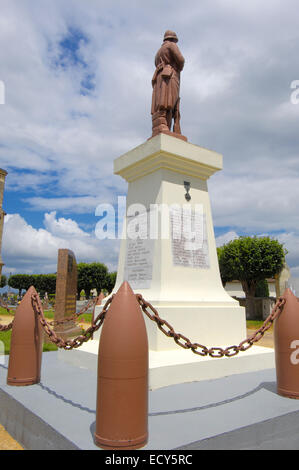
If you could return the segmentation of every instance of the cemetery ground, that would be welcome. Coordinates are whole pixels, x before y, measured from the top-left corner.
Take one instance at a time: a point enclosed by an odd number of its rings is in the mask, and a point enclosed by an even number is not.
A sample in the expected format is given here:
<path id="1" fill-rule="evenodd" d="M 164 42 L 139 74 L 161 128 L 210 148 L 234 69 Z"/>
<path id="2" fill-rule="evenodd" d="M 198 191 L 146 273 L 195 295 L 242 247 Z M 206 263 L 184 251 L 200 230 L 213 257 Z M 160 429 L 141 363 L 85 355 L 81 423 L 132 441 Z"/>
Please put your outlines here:
<path id="1" fill-rule="evenodd" d="M 0 422 L 0 450 L 22 450 L 22 446 L 17 442 L 8 434 Z M 262 346 L 272 348 L 274 347 L 273 332 L 273 326 L 265 333 L 263 338 L 259 341 L 259 345 Z M 0 332 L 0 341 L 3 341 L 5 346 L 5 354 L 9 354 L 11 335 L 11 331 L 7 332 Z M 77 323 L 83 328 L 85 329 L 89 327 L 91 322 L 92 314 L 88 313 L 81 315 Z M 6 310 L 0 307 L 0 324 L 8 324 L 13 320 L 13 315 L 9 314 Z M 259 321 L 247 321 L 247 334 L 250 335 L 263 324 L 263 320 Z M 53 344 L 46 342 L 44 344 L 44 352 L 56 350 L 58 348 Z M 50 320 L 54 320 L 54 314 L 53 310 L 45 311 L 45 316 Z M 199 339 L 201 338 L 195 338 L 195 340 Z"/>
<path id="2" fill-rule="evenodd" d="M 263 338 L 259 341 L 259 345 L 266 347 L 274 348 L 273 331 L 273 324 L 269 330 L 265 333 Z M 255 330 L 261 327 L 264 322 L 263 320 L 247 320 L 246 324 L 247 326 L 247 332 L 248 336 L 252 334 Z M 86 313 L 79 317 L 77 323 L 84 329 L 88 328 L 91 322 L 92 314 Z M 11 335 L 11 331 L 7 332 L 0 332 L 0 341 L 3 341 L 5 346 L 5 354 L 9 353 Z M 12 321 L 13 315 L 9 314 L 6 310 L 0 307 L 0 324 L 8 324 Z M 44 352 L 49 351 L 55 350 L 58 348 L 53 344 L 46 342 L 44 345 Z M 54 319 L 54 310 L 47 310 L 44 312 L 46 318 L 50 320 Z M 197 341 L 200 341 L 200 338 L 193 338 Z"/>

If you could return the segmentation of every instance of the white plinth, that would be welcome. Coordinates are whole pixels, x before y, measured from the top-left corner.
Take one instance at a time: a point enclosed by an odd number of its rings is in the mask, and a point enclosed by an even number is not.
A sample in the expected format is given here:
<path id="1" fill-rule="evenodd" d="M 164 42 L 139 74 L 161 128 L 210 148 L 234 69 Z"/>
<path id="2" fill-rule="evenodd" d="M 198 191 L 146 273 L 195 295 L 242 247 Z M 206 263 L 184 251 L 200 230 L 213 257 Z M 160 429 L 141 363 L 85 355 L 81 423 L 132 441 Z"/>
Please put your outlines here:
<path id="1" fill-rule="evenodd" d="M 114 161 L 114 172 L 128 181 L 127 208 L 136 203 L 141 204 L 148 209 L 154 204 L 169 207 L 174 204 L 190 207 L 194 210 L 200 204 L 203 208 L 207 237 L 209 268 L 203 268 L 174 264 L 172 239 L 170 221 L 165 219 L 165 212 L 159 220 L 160 227 L 164 224 L 169 227 L 169 237 L 165 239 L 160 237 L 152 242 L 152 273 L 149 285 L 145 288 L 140 282 L 134 283 L 130 278 L 126 278 L 126 261 L 127 239 L 122 240 L 116 285 L 114 291 L 116 291 L 124 280 L 128 280 L 135 292 L 139 293 L 157 309 L 161 317 L 165 319 L 179 332 L 196 342 L 210 346 L 237 344 L 246 338 L 246 329 L 245 312 L 234 299 L 229 296 L 222 285 L 219 269 L 211 210 L 207 184 L 207 179 L 217 171 L 222 169 L 222 156 L 217 153 L 164 134 L 160 134 Z M 174 350 L 179 347 L 170 339 L 162 335 L 153 322 L 147 321 L 147 325 L 150 349 L 156 351 Z M 190 202 L 185 199 L 186 190 L 184 182 L 190 183 Z"/>
<path id="2" fill-rule="evenodd" d="M 236 356 L 229 358 L 225 357 L 221 358 L 201 357 L 192 353 L 191 351 L 182 349 L 173 351 L 149 351 L 149 388 L 152 390 L 180 383 L 186 383 L 213 379 L 242 373 L 275 368 L 275 360 L 274 349 L 256 346 L 253 346 L 245 352 L 241 352 Z M 58 355 L 59 359 L 68 363 L 97 372 L 98 350 L 98 340 L 92 340 L 85 343 L 79 348 L 71 351 L 59 350 Z"/>
<path id="3" fill-rule="evenodd" d="M 175 249 L 171 229 L 171 220 L 165 217 L 165 212 L 159 213 L 159 233 L 154 241 L 142 241 L 140 251 L 149 249 L 143 259 L 140 255 L 136 267 L 141 270 L 142 277 L 136 280 L 132 276 L 132 267 L 128 268 L 128 248 L 130 241 L 125 234 L 121 244 L 115 293 L 125 279 L 129 282 L 135 293 L 139 293 L 158 310 L 160 316 L 173 326 L 175 331 L 181 333 L 192 341 L 210 347 L 226 347 L 238 344 L 246 338 L 246 326 L 245 309 L 239 306 L 238 302 L 228 295 L 221 283 L 207 182 L 208 178 L 216 172 L 222 169 L 222 156 L 217 153 L 164 134 L 160 134 L 115 160 L 113 172 L 128 180 L 127 209 L 133 204 L 141 204 L 149 211 L 155 203 L 158 207 L 167 207 L 176 204 L 182 207 L 187 205 L 194 211 L 199 204 L 203 209 L 203 221 L 202 226 L 205 236 L 205 254 L 196 261 L 192 257 L 192 263 L 179 252 L 183 260 L 180 265 Z M 273 367 L 273 351 L 256 347 L 233 358 L 212 359 L 202 358 L 180 348 L 172 339 L 167 337 L 146 316 L 146 324 L 149 342 L 151 387 L 155 388 L 163 385 L 210 378 L 264 368 Z M 161 236 L 161 227 L 170 228 L 168 237 Z M 127 217 L 124 224 L 124 235 L 132 219 Z M 186 182 L 190 185 L 189 193 L 191 200 L 186 200 Z M 99 335 L 95 334 L 94 339 L 98 341 Z M 87 351 L 90 346 L 86 345 L 83 349 Z M 97 315 L 102 307 L 97 307 Z"/>

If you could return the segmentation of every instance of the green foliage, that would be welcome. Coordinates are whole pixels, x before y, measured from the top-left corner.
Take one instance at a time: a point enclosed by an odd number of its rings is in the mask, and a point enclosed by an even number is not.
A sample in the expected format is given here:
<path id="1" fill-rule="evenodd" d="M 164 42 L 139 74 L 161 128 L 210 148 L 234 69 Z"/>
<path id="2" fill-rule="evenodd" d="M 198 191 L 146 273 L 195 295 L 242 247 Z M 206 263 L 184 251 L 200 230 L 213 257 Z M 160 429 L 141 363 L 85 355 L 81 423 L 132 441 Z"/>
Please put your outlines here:
<path id="1" fill-rule="evenodd" d="M 257 283 L 255 291 L 255 297 L 265 297 L 263 298 L 269 297 L 269 288 L 268 283 L 266 279 L 261 280 L 257 281 Z"/>
<path id="2" fill-rule="evenodd" d="M 8 284 L 11 287 L 19 290 L 19 296 L 22 290 L 27 290 L 33 285 L 37 291 L 43 296 L 46 292 L 49 294 L 54 294 L 56 289 L 56 274 L 37 274 L 33 275 L 23 274 L 16 274 L 9 277 Z"/>
<path id="3" fill-rule="evenodd" d="M 90 291 L 95 288 L 99 292 L 104 289 L 107 281 L 108 271 L 107 267 L 103 264 L 94 262 L 95 263 L 80 263 L 77 265 L 78 271 L 78 293 L 83 289 L 88 297 L 90 296 Z"/>
<path id="4" fill-rule="evenodd" d="M 114 287 L 116 282 L 117 272 L 110 272 L 112 273 L 108 273 L 105 286 L 104 288 L 109 292 L 107 293 L 111 293 Z"/>
<path id="5" fill-rule="evenodd" d="M 19 290 L 19 295 L 20 297 L 22 289 L 27 290 L 32 284 L 33 286 L 33 277 L 32 275 L 24 274 L 16 274 L 11 276 L 10 276 L 8 280 L 8 285 L 13 288 Z"/>
<path id="6" fill-rule="evenodd" d="M 219 265 L 221 278 L 224 287 L 228 281 L 229 283 L 235 279 L 232 277 L 232 273 L 227 269 L 225 264 L 223 261 L 223 255 L 225 246 L 222 246 L 217 248 L 217 252 Z"/>
<path id="7" fill-rule="evenodd" d="M 93 262 L 95 263 L 80 263 L 77 265 L 78 273 L 78 286 L 77 290 L 79 294 L 83 289 L 88 299 L 90 295 L 90 291 L 95 288 L 98 293 L 105 288 L 109 292 L 111 292 L 115 284 L 116 278 L 116 272 L 109 273 L 105 264 Z M 56 293 L 56 274 L 16 274 L 11 276 L 8 281 L 8 285 L 13 288 L 19 290 L 19 296 L 22 290 L 26 290 L 33 285 L 42 297 L 47 291 L 49 299 L 53 302 L 52 296 Z"/>
<path id="8" fill-rule="evenodd" d="M 49 294 L 55 294 L 56 290 L 56 274 L 39 274 L 37 275 L 33 275 L 32 278 L 33 281 L 32 284 L 35 288 L 40 294 L 42 297 L 46 292 Z"/>
<path id="9" fill-rule="evenodd" d="M 0 288 L 2 288 L 6 286 L 7 284 L 7 277 L 5 275 L 1 275 L 0 286 Z"/>
<path id="10" fill-rule="evenodd" d="M 254 296 L 257 282 L 268 278 L 272 278 L 282 270 L 284 262 L 286 251 L 278 241 L 269 237 L 241 237 L 232 241 L 218 249 L 218 254 L 219 264 L 222 280 L 226 281 L 233 280 L 239 280 L 242 284 L 246 296 Z"/>

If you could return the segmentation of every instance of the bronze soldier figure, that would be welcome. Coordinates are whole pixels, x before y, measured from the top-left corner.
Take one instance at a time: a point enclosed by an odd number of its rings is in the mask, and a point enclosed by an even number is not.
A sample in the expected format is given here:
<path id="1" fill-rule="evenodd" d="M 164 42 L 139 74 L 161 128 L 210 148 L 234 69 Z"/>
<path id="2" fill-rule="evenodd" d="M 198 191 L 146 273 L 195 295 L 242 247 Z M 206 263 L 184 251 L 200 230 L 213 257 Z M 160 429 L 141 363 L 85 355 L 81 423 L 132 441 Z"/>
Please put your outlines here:
<path id="1" fill-rule="evenodd" d="M 180 73 L 184 66 L 185 61 L 177 45 L 178 39 L 175 32 L 169 30 L 165 32 L 163 44 L 158 51 L 155 57 L 155 61 L 156 69 L 152 81 L 153 90 L 151 114 L 152 114 L 153 136 L 162 132 L 172 134 L 171 130 L 172 120 L 174 120 L 173 131 L 179 137 L 188 140 L 181 135 L 180 120 L 180 111 L 179 107 L 180 99 L 179 95 L 180 85 Z"/>

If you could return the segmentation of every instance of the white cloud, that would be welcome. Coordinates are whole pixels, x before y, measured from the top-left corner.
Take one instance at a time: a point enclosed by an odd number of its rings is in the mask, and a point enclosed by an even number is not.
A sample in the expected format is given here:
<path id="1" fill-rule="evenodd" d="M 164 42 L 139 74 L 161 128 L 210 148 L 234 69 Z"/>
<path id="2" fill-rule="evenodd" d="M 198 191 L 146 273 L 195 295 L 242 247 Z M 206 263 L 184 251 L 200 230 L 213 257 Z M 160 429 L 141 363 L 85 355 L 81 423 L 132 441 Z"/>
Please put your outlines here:
<path id="1" fill-rule="evenodd" d="M 104 262 L 112 270 L 116 269 L 118 257 L 119 242 L 114 240 L 106 240 L 100 241 L 91 235 L 81 230 L 76 222 L 70 219 L 60 218 L 56 220 L 56 213 L 54 212 L 45 215 L 45 228 L 36 229 L 27 223 L 24 218 L 17 214 L 8 214 L 5 218 L 2 249 L 4 264 L 5 262 L 4 272 L 28 272 L 41 273 L 56 272 L 58 248 L 67 248 L 73 251 L 78 262 L 82 261 L 87 262 Z"/>
<path id="2" fill-rule="evenodd" d="M 297 202 L 299 198 L 299 191 L 298 178 L 296 174 L 291 175 L 291 169 L 286 168 L 286 174 L 275 174 L 275 164 L 273 169 L 271 166 L 265 168 L 265 175 L 269 174 L 268 178 L 263 178 L 257 174 L 250 174 L 246 176 L 238 176 L 231 178 L 226 172 L 214 176 L 209 185 L 211 199 L 213 211 L 214 223 L 217 226 L 228 227 L 234 227 L 238 231 L 249 232 L 250 234 L 259 233 L 263 231 L 271 232 L 278 231 L 297 231 L 299 228 L 299 216 L 297 208 Z"/>
<path id="3" fill-rule="evenodd" d="M 70 212 L 74 214 L 77 213 L 87 213 L 92 212 L 94 213 L 96 208 L 99 203 L 104 202 L 98 198 L 100 197 L 87 196 L 83 197 L 64 197 L 48 198 L 38 197 L 26 198 L 25 201 L 34 210 L 39 210 L 62 211 L 66 213 Z M 114 196 L 110 194 L 108 202 L 110 202 L 110 198 Z"/>
<path id="4" fill-rule="evenodd" d="M 62 218 L 56 219 L 56 212 L 54 211 L 50 213 L 46 213 L 44 219 L 44 223 L 46 230 L 53 234 L 53 235 L 63 237 L 63 238 L 78 237 L 80 238 L 89 237 L 89 235 L 79 228 L 78 224 L 74 220 Z"/>
<path id="5" fill-rule="evenodd" d="M 217 237 L 216 238 L 216 246 L 219 247 L 232 241 L 239 237 L 238 236 L 236 232 L 232 231 L 230 231 L 226 233 Z"/>
<path id="6" fill-rule="evenodd" d="M 238 155 L 232 151 L 235 144 L 233 137 L 235 120 L 239 121 L 243 130 L 254 121 L 258 134 L 260 122 L 264 128 L 269 120 L 263 117 L 275 116 L 278 125 L 293 118 L 294 107 L 280 115 L 274 112 L 281 100 L 270 101 L 264 106 L 269 93 L 264 87 L 264 81 L 271 91 L 273 79 L 272 72 L 265 67 L 265 57 L 279 59 L 285 55 L 285 50 L 272 51 L 274 43 L 268 32 L 271 27 L 264 22 L 260 6 L 255 3 L 245 10 L 235 2 L 201 2 L 200 8 L 194 0 L 188 10 L 182 5 L 167 1 L 159 4 L 159 17 L 154 14 L 157 1 L 146 5 L 132 2 L 124 7 L 123 2 L 89 1 L 83 3 L 73 0 L 54 0 L 50 2 L 2 1 L 2 26 L 0 38 L 7 46 L 0 51 L 1 69 L 7 90 L 7 105 L 1 109 L 4 119 L 0 131 L 1 140 L 4 146 L 0 150 L 1 165 L 10 169 L 11 176 L 15 168 L 44 172 L 55 170 L 58 174 L 58 188 L 72 195 L 88 193 L 95 196 L 98 185 L 95 180 L 107 187 L 112 176 L 112 159 L 148 138 L 151 131 L 150 105 L 154 55 L 161 42 L 164 30 L 172 24 L 179 34 L 181 48 L 186 58 L 186 64 L 182 77 L 182 126 L 191 141 L 222 151 L 228 149 L 234 163 Z M 53 67 L 53 61 L 61 52 L 60 42 L 68 33 L 70 27 L 77 28 L 89 39 L 81 42 L 78 54 L 87 63 L 87 71 L 83 66 Z M 279 1 L 263 8 L 264 16 L 271 14 L 272 28 L 278 31 L 282 18 L 289 17 L 294 3 L 288 0 L 283 10 Z M 80 96 L 80 84 L 87 72 L 94 74 L 95 88 L 90 95 Z M 297 78 L 289 76 L 286 88 L 281 90 L 288 97 L 290 80 Z M 289 23 L 295 26 L 294 21 L 290 16 Z"/>
<path id="7" fill-rule="evenodd" d="M 46 228 L 31 227 L 20 215 L 6 220 L 16 241 L 5 239 L 10 254 L 19 253 L 14 262 L 19 264 L 22 254 L 17 244 L 20 232 L 25 234 L 23 255 L 28 267 L 35 250 L 46 260 L 38 246 L 45 247 L 53 266 L 54 250 L 67 241 L 91 258 L 97 249 L 94 240 L 85 248 L 88 238 L 75 221 L 74 213 L 93 212 L 98 203 L 115 201 L 116 193 L 124 195 L 127 185 L 120 177 L 113 175 L 113 159 L 145 141 L 151 135 L 151 79 L 154 69 L 154 57 L 166 29 L 175 29 L 179 37 L 179 45 L 186 59 L 181 83 L 182 131 L 192 143 L 218 151 L 224 155 L 224 170 L 210 179 L 209 184 L 215 226 L 228 228 L 231 233 L 285 231 L 295 259 L 296 235 L 299 231 L 299 218 L 297 209 L 299 165 L 298 106 L 290 104 L 292 81 L 298 79 L 298 26 L 297 3 L 293 0 L 242 3 L 235 0 L 189 1 L 187 9 L 184 2 L 154 0 L 150 2 L 111 0 L 55 0 L 34 2 L 30 0 L 1 0 L 0 40 L 5 46 L 0 49 L 1 77 L 6 87 L 6 105 L 0 107 L 0 166 L 8 170 L 5 199 L 11 196 L 25 200 L 31 209 L 44 212 L 57 211 L 56 215 L 46 219 Z M 64 68 L 59 61 L 62 52 L 61 41 L 68 36 L 71 27 L 87 38 L 80 41 L 77 55 L 86 66 L 66 61 Z M 88 73 L 96 86 L 84 96 L 79 94 Z M 71 219 L 56 217 L 59 210 L 59 215 L 71 214 Z M 108 249 L 102 254 L 109 259 Z M 12 270 L 15 265 L 8 260 Z"/>
<path id="8" fill-rule="evenodd" d="M 299 233 L 293 232 L 286 233 L 278 234 L 277 238 L 281 244 L 282 242 L 284 246 L 288 252 L 286 258 L 286 260 L 289 265 L 291 269 L 292 275 L 299 278 Z"/>

